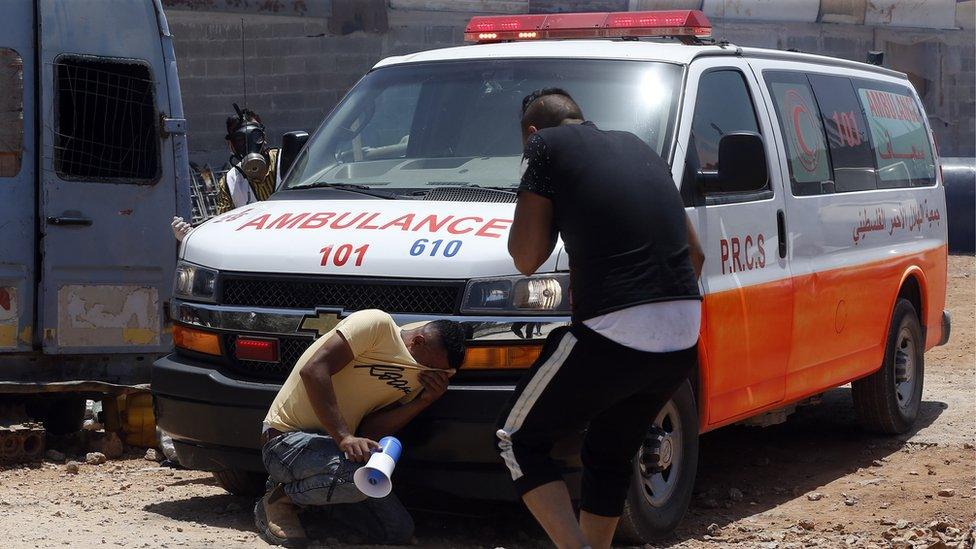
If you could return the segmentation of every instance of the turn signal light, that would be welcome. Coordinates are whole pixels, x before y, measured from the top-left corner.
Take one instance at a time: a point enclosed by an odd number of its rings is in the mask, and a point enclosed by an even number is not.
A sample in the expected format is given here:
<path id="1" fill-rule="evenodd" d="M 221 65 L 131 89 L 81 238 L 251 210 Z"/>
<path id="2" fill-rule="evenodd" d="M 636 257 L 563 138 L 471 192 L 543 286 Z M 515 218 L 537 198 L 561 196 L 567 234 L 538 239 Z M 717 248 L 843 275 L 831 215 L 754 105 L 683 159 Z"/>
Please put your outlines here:
<path id="1" fill-rule="evenodd" d="M 239 336 L 236 340 L 235 354 L 237 359 L 244 360 L 266 362 L 278 362 L 278 339 L 245 337 Z"/>
<path id="2" fill-rule="evenodd" d="M 219 337 L 215 334 L 191 328 L 178 324 L 173 324 L 173 338 L 175 347 L 191 351 L 207 354 L 221 356 Z"/>
<path id="3" fill-rule="evenodd" d="M 514 346 L 468 347 L 461 369 L 468 370 L 497 370 L 526 369 L 532 366 L 542 351 L 542 345 L 520 345 Z"/>

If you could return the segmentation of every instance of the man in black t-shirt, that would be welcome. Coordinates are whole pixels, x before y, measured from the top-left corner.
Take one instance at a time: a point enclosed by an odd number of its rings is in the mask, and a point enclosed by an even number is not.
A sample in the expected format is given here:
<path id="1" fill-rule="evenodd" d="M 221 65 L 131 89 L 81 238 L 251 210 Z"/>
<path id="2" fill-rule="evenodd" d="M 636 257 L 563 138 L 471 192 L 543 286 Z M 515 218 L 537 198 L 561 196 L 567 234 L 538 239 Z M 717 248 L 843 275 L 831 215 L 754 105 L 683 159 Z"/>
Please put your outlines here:
<path id="1" fill-rule="evenodd" d="M 530 94 L 523 102 L 523 172 L 513 225 L 509 237 L 509 250 L 519 271 L 530 276 L 550 255 L 560 234 L 570 259 L 572 326 L 551 331 L 541 356 L 517 387 L 515 395 L 500 417 L 497 434 L 499 450 L 525 503 L 558 547 L 609 547 L 626 498 L 633 458 L 662 407 L 696 367 L 701 298 L 697 283 L 704 257 L 667 164 L 653 149 L 631 133 L 601 130 L 583 118 L 580 108 L 565 90 L 550 88 Z M 556 440 L 588 426 L 581 454 L 583 466 L 581 513 L 577 523 L 565 483 L 549 452 Z"/>

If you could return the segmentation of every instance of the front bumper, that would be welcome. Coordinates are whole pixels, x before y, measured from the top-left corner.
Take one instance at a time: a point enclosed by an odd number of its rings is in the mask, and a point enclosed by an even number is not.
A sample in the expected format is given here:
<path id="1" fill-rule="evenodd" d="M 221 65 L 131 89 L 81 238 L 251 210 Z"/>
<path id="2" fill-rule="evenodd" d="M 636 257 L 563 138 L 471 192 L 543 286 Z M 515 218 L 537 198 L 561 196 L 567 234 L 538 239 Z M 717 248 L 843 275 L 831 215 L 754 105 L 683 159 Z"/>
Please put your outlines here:
<path id="1" fill-rule="evenodd" d="M 262 471 L 259 443 L 262 422 L 279 388 L 279 382 L 258 380 L 226 358 L 212 362 L 205 357 L 192 358 L 183 354 L 172 354 L 156 361 L 151 372 L 157 425 L 172 436 L 182 464 L 188 468 L 213 471 L 231 469 Z M 497 453 L 494 434 L 497 415 L 510 398 L 520 373 L 497 371 L 463 371 L 452 379 L 447 393 L 415 419 L 398 435 L 404 443 L 404 457 L 396 469 L 398 481 L 427 486 L 467 497 L 490 499 L 513 499 L 515 495 L 508 472 Z M 171 308 L 176 323 L 220 334 L 224 338 L 242 334 L 282 338 L 307 338 L 308 342 L 331 327 L 326 318 L 334 322 L 345 313 L 335 309 L 304 310 L 245 307 L 195 303 L 174 299 Z M 398 325 L 446 318 L 464 323 L 472 330 L 471 346 L 540 345 L 551 330 L 568 322 L 566 317 L 437 316 L 433 315 L 393 314 Z M 578 456 L 579 440 L 568 440 L 553 452 L 555 456 Z M 578 459 L 567 460 L 568 471 L 578 470 Z M 318 334 L 309 333 L 309 326 L 313 326 Z"/>
<path id="2" fill-rule="evenodd" d="M 228 376 L 213 365 L 174 354 L 157 360 L 152 371 L 152 384 L 157 425 L 172 437 L 182 465 L 191 469 L 214 471 L 228 469 L 264 471 L 260 456 L 259 436 L 263 419 L 279 388 L 278 384 L 238 380 Z M 404 457 L 396 469 L 398 481 L 439 490 L 461 496 L 505 500 L 516 498 L 508 472 L 497 453 L 494 434 L 496 417 L 514 390 L 514 384 L 480 382 L 453 382 L 444 396 L 419 416 L 399 435 L 404 445 Z M 579 465 L 577 460 L 579 440 L 574 438 L 563 442 L 553 453 L 557 458 L 562 458 L 570 481 L 575 481 Z"/>

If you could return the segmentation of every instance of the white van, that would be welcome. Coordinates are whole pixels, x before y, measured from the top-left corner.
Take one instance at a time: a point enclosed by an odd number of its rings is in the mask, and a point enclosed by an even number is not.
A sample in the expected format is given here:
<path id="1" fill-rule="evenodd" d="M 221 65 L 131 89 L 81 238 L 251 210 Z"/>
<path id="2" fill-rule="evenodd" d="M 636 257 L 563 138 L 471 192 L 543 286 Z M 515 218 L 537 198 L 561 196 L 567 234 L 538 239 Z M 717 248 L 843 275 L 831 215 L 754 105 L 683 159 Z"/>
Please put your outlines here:
<path id="1" fill-rule="evenodd" d="M 904 74 L 880 67 L 814 55 L 705 43 L 709 23 L 699 11 L 485 17 L 472 19 L 467 36 L 478 44 L 385 59 L 360 81 L 306 143 L 272 200 L 225 213 L 194 231 L 183 244 L 174 298 L 176 353 L 155 363 L 153 380 L 159 425 L 173 436 L 183 465 L 211 471 L 231 491 L 245 491 L 262 482 L 258 443 L 261 419 L 280 382 L 309 343 L 351 310 L 376 307 L 390 312 L 401 322 L 439 318 L 462 320 L 475 329 L 466 361 L 446 396 L 404 432 L 406 454 L 398 482 L 417 482 L 468 497 L 511 498 L 513 492 L 495 450 L 492 423 L 549 331 L 568 320 L 567 257 L 560 245 L 535 277 L 519 277 L 505 247 L 519 180 L 521 99 L 535 89 L 557 85 L 575 96 L 587 118 L 602 128 L 632 131 L 669 161 L 707 255 L 701 286 L 705 296 L 700 369 L 662 411 L 639 454 L 621 533 L 643 540 L 667 532 L 678 523 L 691 498 L 700 433 L 779 409 L 852 381 L 856 409 L 867 429 L 891 433 L 905 432 L 917 416 L 922 388 L 924 350 L 947 341 L 945 200 L 932 133 L 917 95 Z M 681 42 L 637 40 L 658 35 L 680 36 Z M 570 459 L 566 475 L 579 472 Z M 559 451 L 573 456 L 572 443 Z"/>

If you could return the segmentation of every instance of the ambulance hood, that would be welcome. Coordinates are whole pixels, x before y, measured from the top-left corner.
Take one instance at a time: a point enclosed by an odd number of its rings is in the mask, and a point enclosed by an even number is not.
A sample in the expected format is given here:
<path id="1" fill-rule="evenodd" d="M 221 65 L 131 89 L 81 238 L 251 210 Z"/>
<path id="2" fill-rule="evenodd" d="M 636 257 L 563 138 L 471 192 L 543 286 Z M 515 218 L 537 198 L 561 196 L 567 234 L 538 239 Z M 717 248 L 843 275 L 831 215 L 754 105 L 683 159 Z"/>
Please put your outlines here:
<path id="1" fill-rule="evenodd" d="M 518 274 L 506 249 L 515 204 L 405 200 L 273 200 L 250 205 L 213 218 L 192 231 L 183 243 L 182 258 L 187 261 L 222 271 L 452 279 Z M 538 271 L 554 271 L 561 245 Z"/>

